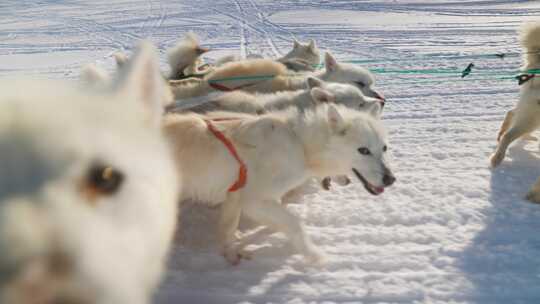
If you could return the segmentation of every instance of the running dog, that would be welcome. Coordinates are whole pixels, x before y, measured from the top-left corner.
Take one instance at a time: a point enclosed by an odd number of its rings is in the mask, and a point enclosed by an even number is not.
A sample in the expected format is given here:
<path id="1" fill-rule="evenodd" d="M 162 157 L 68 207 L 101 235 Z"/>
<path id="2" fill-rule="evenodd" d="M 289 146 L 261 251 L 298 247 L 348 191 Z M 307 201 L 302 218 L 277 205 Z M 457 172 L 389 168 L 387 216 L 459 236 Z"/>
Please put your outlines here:
<path id="1" fill-rule="evenodd" d="M 213 206 L 220 205 L 221 209 L 218 231 L 220 250 L 227 260 L 236 265 L 247 253 L 243 250 L 235 236 L 241 213 L 259 223 L 285 233 L 296 249 L 311 261 L 320 261 L 321 255 L 306 234 L 300 221 L 281 204 L 281 198 L 289 191 L 305 183 L 309 178 L 331 176 L 354 173 L 370 194 L 379 195 L 396 180 L 386 161 L 387 142 L 385 131 L 380 121 L 365 113 L 349 109 L 343 106 L 326 103 L 302 112 L 293 107 L 285 111 L 273 112 L 259 116 L 241 113 L 215 112 L 203 115 L 193 113 L 183 114 L 173 113 L 165 116 L 164 129 L 172 144 L 179 172 L 190 178 L 183 181 L 182 200 L 190 199 Z"/>
<path id="2" fill-rule="evenodd" d="M 508 147 L 513 141 L 521 137 L 528 135 L 540 127 L 540 80 L 535 73 L 525 77 L 532 77 L 521 85 L 520 92 L 520 98 L 515 108 L 507 113 L 498 136 L 499 142 L 495 152 L 491 157 L 491 166 L 494 168 L 500 164 L 504 158 Z M 531 22 L 523 25 L 520 31 L 520 41 L 524 51 L 523 59 L 524 63 L 522 68 L 526 76 L 528 70 L 536 70 L 540 69 L 540 22 Z M 527 198 L 535 202 L 540 203 L 540 180 L 531 190 Z"/>

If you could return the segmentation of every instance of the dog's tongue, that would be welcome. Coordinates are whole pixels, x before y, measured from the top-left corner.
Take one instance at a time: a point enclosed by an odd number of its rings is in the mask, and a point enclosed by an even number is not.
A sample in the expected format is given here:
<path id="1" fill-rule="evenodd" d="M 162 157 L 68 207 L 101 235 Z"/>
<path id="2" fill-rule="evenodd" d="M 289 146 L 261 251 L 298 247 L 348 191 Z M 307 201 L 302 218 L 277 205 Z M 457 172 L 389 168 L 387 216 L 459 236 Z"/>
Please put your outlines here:
<path id="1" fill-rule="evenodd" d="M 376 194 L 380 194 L 384 192 L 384 187 L 378 187 L 372 186 L 372 188 Z"/>

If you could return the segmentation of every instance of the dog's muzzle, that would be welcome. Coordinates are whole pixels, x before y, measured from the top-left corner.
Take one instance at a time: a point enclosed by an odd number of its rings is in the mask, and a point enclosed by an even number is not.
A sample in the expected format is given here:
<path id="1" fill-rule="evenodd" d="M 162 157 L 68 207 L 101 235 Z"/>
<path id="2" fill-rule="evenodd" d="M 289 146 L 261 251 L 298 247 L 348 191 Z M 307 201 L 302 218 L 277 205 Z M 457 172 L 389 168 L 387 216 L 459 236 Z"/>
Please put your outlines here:
<path id="1" fill-rule="evenodd" d="M 377 187 L 368 182 L 360 173 L 359 171 L 354 168 L 352 168 L 352 170 L 357 177 L 362 183 L 364 187 L 370 194 L 375 195 L 379 195 L 383 193 L 384 191 L 384 187 Z"/>

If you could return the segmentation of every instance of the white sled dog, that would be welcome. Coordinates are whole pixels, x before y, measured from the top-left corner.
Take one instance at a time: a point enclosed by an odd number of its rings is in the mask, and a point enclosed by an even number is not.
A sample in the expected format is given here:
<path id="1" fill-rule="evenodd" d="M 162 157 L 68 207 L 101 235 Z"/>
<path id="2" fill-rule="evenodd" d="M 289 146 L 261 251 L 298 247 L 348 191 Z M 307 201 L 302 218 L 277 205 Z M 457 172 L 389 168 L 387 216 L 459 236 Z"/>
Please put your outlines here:
<path id="1" fill-rule="evenodd" d="M 308 89 L 295 91 L 286 91 L 269 94 L 253 94 L 241 91 L 226 93 L 210 101 L 191 107 L 181 110 L 199 113 L 205 113 L 213 111 L 220 111 L 239 112 L 253 114 L 263 114 L 271 111 L 282 110 L 292 106 L 296 107 L 301 111 L 314 107 L 316 104 L 325 103 L 341 104 L 349 108 L 364 112 L 369 113 L 376 118 L 380 118 L 382 107 L 382 102 L 378 99 L 364 96 L 361 91 L 352 85 L 336 83 L 328 83 L 313 77 L 308 77 L 306 85 Z M 348 185 L 351 182 L 347 176 L 337 176 L 332 178 L 327 177 L 322 180 L 322 187 L 326 190 L 330 189 L 332 179 L 342 186 Z"/>
<path id="2" fill-rule="evenodd" d="M 179 180 L 176 174 L 169 147 L 162 134 L 159 98 L 162 84 L 153 48 L 145 43 L 137 53 L 133 62 L 115 83 L 114 89 L 106 91 L 89 90 L 54 81 L 7 80 L 1 81 L 0 98 L 0 165 L 2 173 L 0 177 L 0 303 L 20 304 L 55 303 L 89 303 L 100 304 L 125 303 L 148 304 L 153 292 L 160 280 L 176 223 Z"/>
<path id="3" fill-rule="evenodd" d="M 176 100 L 205 95 L 214 92 L 232 90 L 240 90 L 259 93 L 268 93 L 280 91 L 287 91 L 304 89 L 307 76 L 312 76 L 316 77 L 324 81 L 341 83 L 354 85 L 360 89 L 365 96 L 376 98 L 385 101 L 384 96 L 376 90 L 374 85 L 375 81 L 373 76 L 369 70 L 355 65 L 343 63 L 338 63 L 330 53 L 326 53 L 325 58 L 325 69 L 317 72 L 294 75 L 290 74 L 285 66 L 279 63 L 267 59 L 249 60 L 238 62 L 233 62 L 226 64 L 210 73 L 201 82 L 194 84 L 172 86 L 172 90 Z M 269 79 L 258 80 L 257 77 L 263 77 L 267 75 Z"/>
<path id="4" fill-rule="evenodd" d="M 284 91 L 275 93 L 255 94 L 241 91 L 237 91 L 223 94 L 209 101 L 190 107 L 179 108 L 180 111 L 187 111 L 199 113 L 204 113 L 214 111 L 221 111 L 238 112 L 252 114 L 263 114 L 271 111 L 282 110 L 292 106 L 297 107 L 301 112 L 313 107 L 317 104 L 325 102 L 344 105 L 349 108 L 364 112 L 370 112 L 375 118 L 380 118 L 382 102 L 378 99 L 364 96 L 360 90 L 352 85 L 326 82 L 311 76 L 306 79 L 305 89 L 294 91 Z M 182 100 L 179 104 L 174 104 L 171 110 L 176 111 L 175 106 L 182 106 Z"/>
<path id="5" fill-rule="evenodd" d="M 540 80 L 538 75 L 531 74 L 535 76 L 521 85 L 520 90 L 520 98 L 515 108 L 507 113 L 498 136 L 499 143 L 495 152 L 491 157 L 491 166 L 496 167 L 501 163 L 505 156 L 506 151 L 508 147 L 514 140 L 527 135 L 534 131 L 540 127 Z M 524 49 L 523 63 L 522 70 L 535 70 L 540 69 L 540 22 L 525 23 L 520 30 L 520 41 Z M 528 199 L 534 202 L 540 203 L 540 179 L 527 195 Z"/>
<path id="6" fill-rule="evenodd" d="M 320 52 L 314 40 L 310 39 L 307 44 L 303 44 L 294 38 L 293 45 L 293 49 L 289 53 L 275 60 L 287 66 L 290 70 L 297 71 L 313 71 L 315 66 L 320 63 Z M 217 60 L 215 66 L 218 67 L 229 62 L 240 61 L 245 60 L 238 55 L 229 55 L 221 58 Z"/>
<path id="7" fill-rule="evenodd" d="M 317 261 L 320 255 L 306 234 L 299 220 L 285 209 L 280 202 L 284 194 L 306 182 L 310 177 L 322 177 L 354 173 L 363 184 L 366 190 L 373 195 L 381 194 L 385 187 L 392 185 L 395 179 L 387 163 L 385 153 L 387 149 L 386 136 L 381 122 L 366 114 L 333 104 L 324 104 L 303 113 L 294 108 L 284 111 L 274 112 L 259 116 L 241 113 L 215 112 L 206 116 L 192 113 L 184 114 L 173 113 L 166 115 L 164 125 L 173 147 L 179 171 L 191 178 L 184 180 L 182 198 L 205 202 L 211 206 L 221 205 L 218 233 L 220 249 L 227 260 L 234 264 L 247 254 L 235 237 L 239 219 L 241 213 L 259 223 L 286 233 L 295 248 L 310 260 Z"/>

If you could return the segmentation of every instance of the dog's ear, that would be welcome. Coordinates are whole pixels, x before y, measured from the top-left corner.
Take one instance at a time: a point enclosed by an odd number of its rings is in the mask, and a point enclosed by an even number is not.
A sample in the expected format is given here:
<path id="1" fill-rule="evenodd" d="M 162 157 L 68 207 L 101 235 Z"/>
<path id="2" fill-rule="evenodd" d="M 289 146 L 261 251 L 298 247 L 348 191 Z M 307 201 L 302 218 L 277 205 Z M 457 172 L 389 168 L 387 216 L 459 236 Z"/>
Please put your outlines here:
<path id="1" fill-rule="evenodd" d="M 331 93 L 325 90 L 318 87 L 317 87 L 310 89 L 310 93 L 312 97 L 316 104 L 325 103 L 335 103 L 336 99 L 334 95 Z"/>
<path id="2" fill-rule="evenodd" d="M 127 55 L 121 52 L 117 52 L 113 54 L 113 58 L 114 57 L 118 70 L 119 69 L 123 67 L 127 65 L 128 59 Z"/>
<path id="3" fill-rule="evenodd" d="M 330 52 L 326 52 L 325 57 L 325 67 L 328 72 L 332 72 L 337 70 L 338 68 L 338 64 L 336 60 L 332 55 Z"/>
<path id="4" fill-rule="evenodd" d="M 293 48 L 296 49 L 300 46 L 300 42 L 295 38 L 293 42 Z"/>
<path id="5" fill-rule="evenodd" d="M 309 42 L 308 46 L 309 48 L 312 52 L 315 51 L 316 45 L 314 40 L 312 39 L 310 39 Z"/>
<path id="6" fill-rule="evenodd" d="M 334 105 L 330 104 L 328 107 L 327 112 L 328 120 L 331 128 L 335 133 L 344 134 L 344 129 L 345 131 L 346 127 L 344 119 L 337 109 Z"/>
<path id="7" fill-rule="evenodd" d="M 102 86 L 106 86 L 110 84 L 110 80 L 108 75 L 106 71 L 100 68 L 93 64 L 86 64 L 81 70 L 80 79 L 85 83 L 93 87 Z"/>
<path id="8" fill-rule="evenodd" d="M 368 113 L 373 117 L 377 119 L 380 119 L 382 112 L 382 105 L 379 101 L 375 101 L 369 106 L 368 111 Z"/>
<path id="9" fill-rule="evenodd" d="M 308 88 L 311 89 L 317 87 L 322 87 L 323 85 L 323 81 L 318 78 L 312 76 L 308 76 L 306 81 L 307 83 Z"/>
<path id="10" fill-rule="evenodd" d="M 126 67 L 121 70 L 115 87 L 117 93 L 122 95 L 123 98 L 128 98 L 128 100 L 135 100 L 143 104 L 152 124 L 160 124 L 163 109 L 161 103 L 161 99 L 164 93 L 165 88 L 165 84 L 159 70 L 159 64 L 157 56 L 157 51 L 151 43 L 145 41 L 141 43 L 136 52 L 128 63 Z"/>

